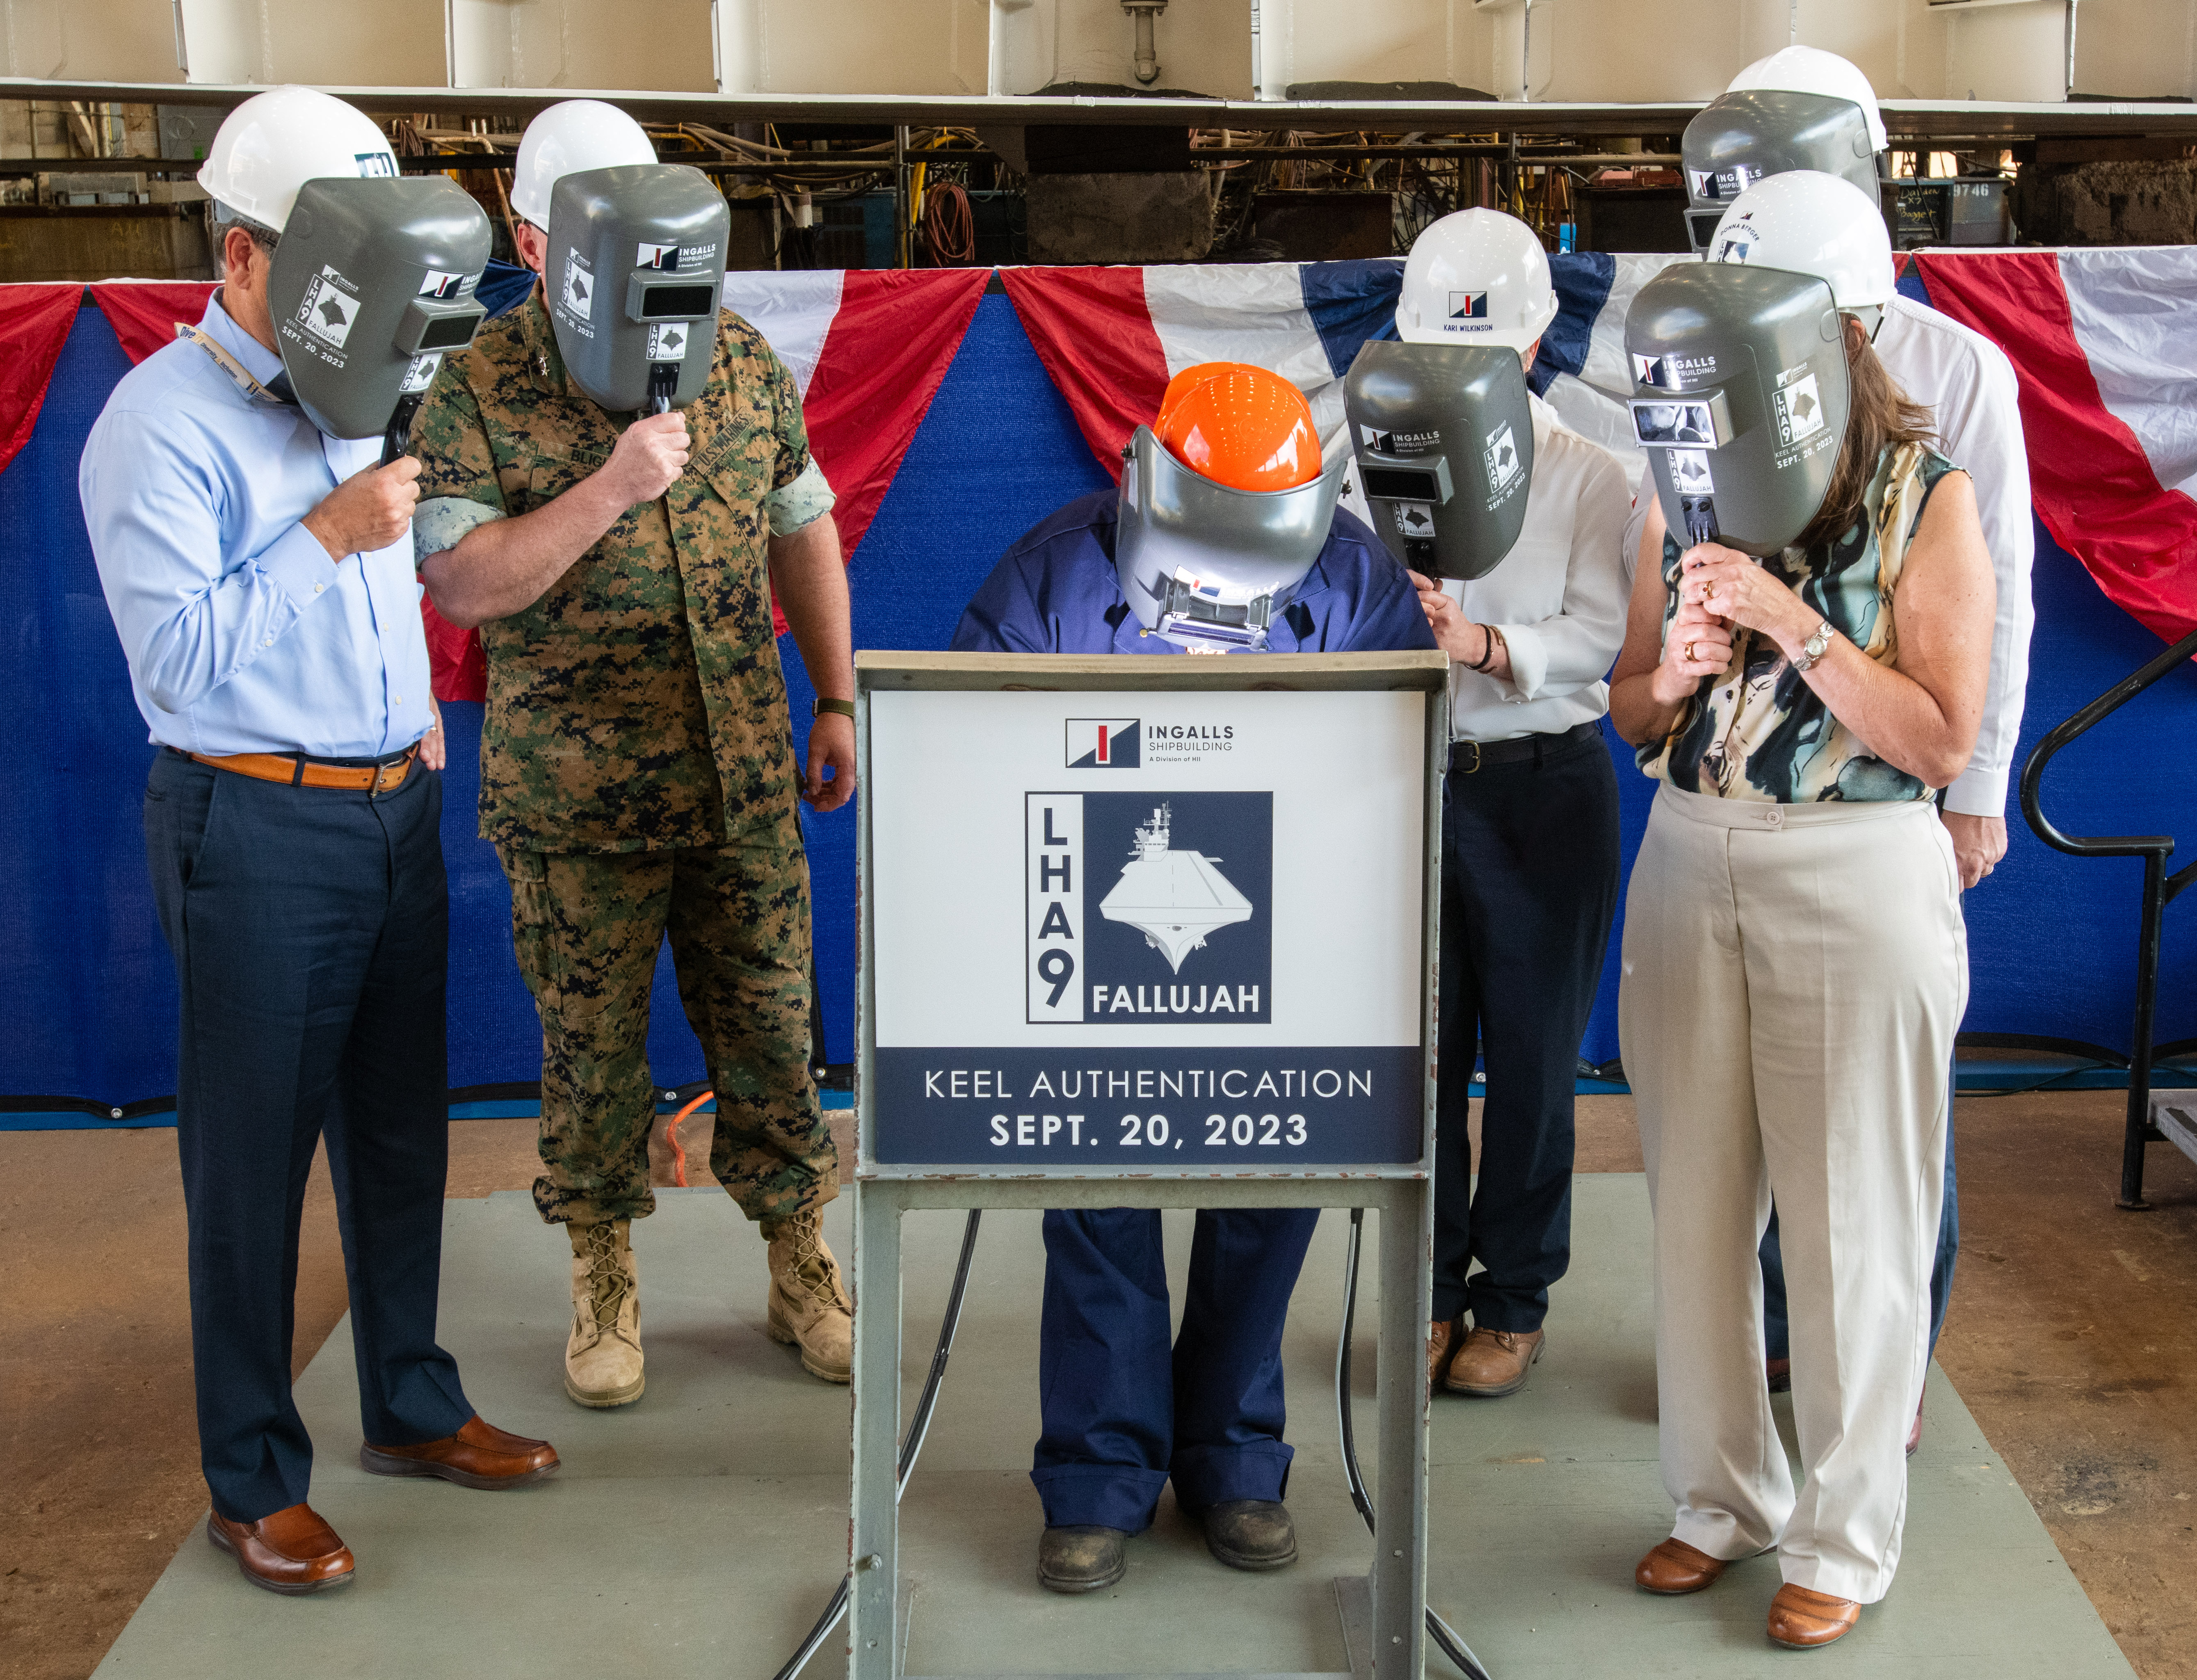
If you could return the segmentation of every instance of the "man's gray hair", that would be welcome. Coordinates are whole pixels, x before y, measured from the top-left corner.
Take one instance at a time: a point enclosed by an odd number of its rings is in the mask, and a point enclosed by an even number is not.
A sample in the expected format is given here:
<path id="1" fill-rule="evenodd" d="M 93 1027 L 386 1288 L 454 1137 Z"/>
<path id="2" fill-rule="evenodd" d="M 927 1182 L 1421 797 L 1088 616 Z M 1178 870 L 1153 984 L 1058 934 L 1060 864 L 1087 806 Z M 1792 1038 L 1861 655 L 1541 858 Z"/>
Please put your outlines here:
<path id="1" fill-rule="evenodd" d="M 216 199 L 210 200 L 210 216 L 213 241 L 217 247 L 227 229 L 231 227 L 241 227 L 246 231 L 264 253 L 272 256 L 281 237 L 279 231 L 242 213 L 226 203 Z"/>

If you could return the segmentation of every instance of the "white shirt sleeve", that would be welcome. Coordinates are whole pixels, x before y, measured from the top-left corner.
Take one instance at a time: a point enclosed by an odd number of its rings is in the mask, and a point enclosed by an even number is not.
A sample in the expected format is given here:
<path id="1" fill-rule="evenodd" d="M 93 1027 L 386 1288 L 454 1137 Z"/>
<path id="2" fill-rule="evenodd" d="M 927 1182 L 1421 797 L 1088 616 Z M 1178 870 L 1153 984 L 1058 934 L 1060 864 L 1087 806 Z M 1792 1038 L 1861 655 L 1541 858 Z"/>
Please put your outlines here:
<path id="1" fill-rule="evenodd" d="M 1631 500 L 1622 468 L 1607 453 L 1597 450 L 1580 488 L 1562 607 L 1556 615 L 1530 623 L 1501 623 L 1498 626 L 1510 650 L 1512 688 L 1519 702 L 1567 695 L 1602 681 L 1623 644 L 1629 587 L 1623 562 L 1622 542 L 1631 511 Z"/>
<path id="2" fill-rule="evenodd" d="M 1997 586 L 1997 603 L 1985 704 L 1977 742 L 1967 768 L 1945 791 L 1945 808 L 1967 814 L 2003 817 L 2020 733 L 2034 616 L 2030 587 L 2035 543 L 2029 472 L 2014 373 L 2003 354 L 1995 350 L 1951 369 L 1934 397 L 1942 449 L 1951 460 L 1969 472 L 1975 488 L 1981 530 L 1991 555 Z"/>

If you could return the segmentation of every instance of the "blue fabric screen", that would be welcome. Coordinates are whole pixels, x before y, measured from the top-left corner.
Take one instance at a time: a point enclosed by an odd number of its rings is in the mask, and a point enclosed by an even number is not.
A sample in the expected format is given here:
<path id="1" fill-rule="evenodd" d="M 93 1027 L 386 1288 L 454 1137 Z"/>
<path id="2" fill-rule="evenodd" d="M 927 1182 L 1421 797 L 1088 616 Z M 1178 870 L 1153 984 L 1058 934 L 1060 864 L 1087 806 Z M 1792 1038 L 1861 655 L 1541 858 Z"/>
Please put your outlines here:
<path id="1" fill-rule="evenodd" d="M 14 721 L 15 760 L 0 801 L 0 857 L 9 912 L 0 929 L 0 1097 L 54 1096 L 122 1104 L 173 1092 L 176 997 L 167 954 L 153 917 L 140 832 L 140 797 L 149 753 L 86 542 L 75 488 L 78 454 L 107 394 L 128 364 L 101 313 L 80 310 L 32 440 L 0 476 L 0 606 L 8 635 L 0 692 Z M 1001 294 L 988 295 L 851 568 L 857 646 L 930 650 L 944 646 L 968 596 L 1011 540 L 1061 503 L 1107 483 Z M 1972 1030 L 2053 1036 L 2128 1046 L 2140 865 L 2070 859 L 2045 849 L 2013 813 L 2009 858 L 1969 899 Z M 538 1073 L 538 1028 L 510 953 L 507 890 L 491 851 L 475 837 L 478 707 L 449 706 L 445 842 L 451 880 L 451 1082 L 455 1087 L 532 1080 Z M 2197 674 L 2181 674 L 2064 754 L 2045 785 L 2045 805 L 2071 832 L 2170 832 L 2197 829 L 2197 789 L 2177 772 L 2197 730 Z M 2038 616 L 2024 745 L 2156 653 L 2157 640 L 2104 598 L 2080 567 L 2040 533 L 2035 587 Z M 854 809 L 807 820 L 828 1061 L 851 1059 L 855 962 Z M 2158 1035 L 2162 1042 L 2197 1035 L 2197 932 L 2169 911 Z M 667 1087 L 703 1077 L 699 1050 L 683 1020 L 666 963 L 659 965 L 651 1062 Z M 1598 1063 L 1616 1055 L 1616 938 L 1584 1053 Z M 1616 745 L 1628 861 L 1654 791 Z M 790 638 L 782 644 L 797 736 L 805 739 L 810 688 Z"/>

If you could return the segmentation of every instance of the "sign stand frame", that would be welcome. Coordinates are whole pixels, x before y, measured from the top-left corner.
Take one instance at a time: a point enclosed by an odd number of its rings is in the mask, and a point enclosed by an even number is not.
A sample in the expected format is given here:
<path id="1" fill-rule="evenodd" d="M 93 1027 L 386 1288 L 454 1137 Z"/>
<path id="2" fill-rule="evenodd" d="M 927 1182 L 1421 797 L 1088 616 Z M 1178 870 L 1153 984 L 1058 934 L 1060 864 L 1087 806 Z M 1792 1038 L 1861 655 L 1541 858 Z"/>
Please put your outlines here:
<path id="1" fill-rule="evenodd" d="M 1255 691 L 1416 692 L 1426 695 L 1420 993 L 1423 1077 L 1419 1158 L 1416 1162 L 1328 1165 L 1279 1175 L 1235 1171 L 1148 1170 L 1126 1178 L 1047 1168 L 891 1166 L 877 1162 L 867 1092 L 876 1087 L 872 800 L 861 800 L 859 831 L 861 971 L 858 989 L 853 1422 L 849 1644 L 850 1680 L 903 1680 L 905 1606 L 899 1590 L 898 1482 L 902 1320 L 901 1215 L 917 1209 L 1319 1206 L 1379 1210 L 1377 1408 L 1381 1446 L 1372 1572 L 1334 1584 L 1354 1680 L 1415 1680 L 1424 1671 L 1429 1400 L 1423 1344 L 1431 1310 L 1435 967 L 1440 920 L 1441 797 L 1448 752 L 1447 659 L 1439 652 L 1180 658 L 1099 656 L 861 652 L 856 658 L 857 762 L 861 785 L 872 788 L 870 699 L 878 692 L 1042 691 L 1186 693 Z"/>

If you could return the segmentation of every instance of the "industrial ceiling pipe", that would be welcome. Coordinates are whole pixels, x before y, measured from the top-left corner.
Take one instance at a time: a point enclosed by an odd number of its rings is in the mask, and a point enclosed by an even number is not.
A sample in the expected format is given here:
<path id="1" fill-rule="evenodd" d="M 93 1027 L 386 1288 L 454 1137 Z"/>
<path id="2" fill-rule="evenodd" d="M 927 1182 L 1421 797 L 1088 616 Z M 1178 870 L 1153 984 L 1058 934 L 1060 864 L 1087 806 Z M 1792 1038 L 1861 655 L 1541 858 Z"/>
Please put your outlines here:
<path id="1" fill-rule="evenodd" d="M 1134 75 L 1139 84 L 1149 86 L 1157 79 L 1159 69 L 1156 49 L 1156 17 L 1165 9 L 1168 0 L 1122 0 L 1124 11 L 1133 17 L 1135 28 Z"/>

